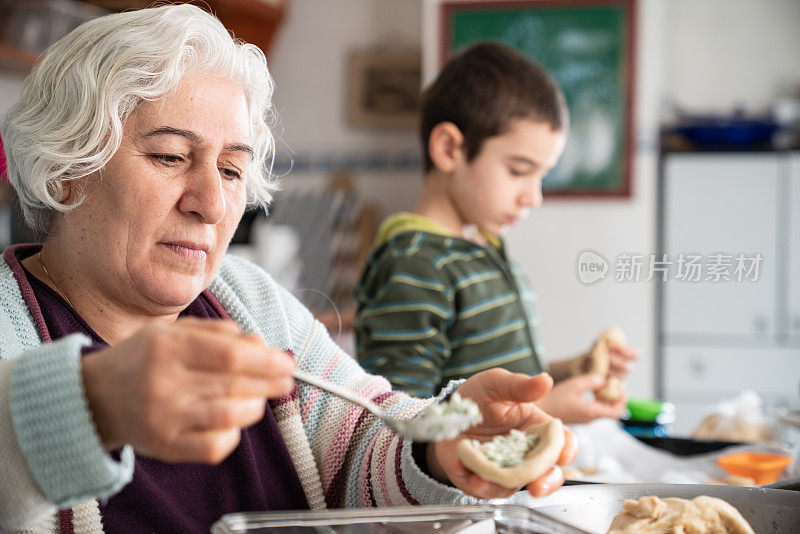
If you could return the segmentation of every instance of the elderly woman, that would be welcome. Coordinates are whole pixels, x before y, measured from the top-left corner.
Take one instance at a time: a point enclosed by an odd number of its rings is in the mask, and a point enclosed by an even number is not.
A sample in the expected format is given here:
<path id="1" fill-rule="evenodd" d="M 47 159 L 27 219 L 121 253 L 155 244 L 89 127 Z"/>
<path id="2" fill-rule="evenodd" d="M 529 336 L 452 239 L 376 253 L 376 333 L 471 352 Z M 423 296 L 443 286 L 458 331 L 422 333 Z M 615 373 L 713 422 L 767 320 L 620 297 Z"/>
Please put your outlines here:
<path id="1" fill-rule="evenodd" d="M 23 206 L 26 222 L 44 236 L 43 244 L 7 248 L 0 264 L 0 517 L 0 529 L 204 532 L 223 512 L 459 502 L 508 495 L 511 491 L 477 477 L 455 458 L 456 439 L 423 445 L 401 439 L 364 410 L 291 379 L 295 367 L 350 388 L 398 417 L 412 418 L 436 399 L 416 400 L 391 391 L 386 380 L 365 374 L 352 359 L 339 350 L 307 310 L 257 266 L 224 254 L 246 205 L 267 205 L 272 187 L 267 164 L 274 148 L 268 123 L 272 85 L 263 54 L 253 46 L 234 41 L 217 19 L 197 8 L 183 4 L 112 15 L 83 24 L 51 48 L 34 68 L 4 125 L 9 175 Z M 479 403 L 485 421 L 464 435 L 481 439 L 548 419 L 531 404 L 552 386 L 548 376 L 527 377 L 497 370 L 448 386 L 443 396 L 455 390 Z M 543 495 L 563 483 L 557 467 L 527 486 L 532 495 Z M 571 461 L 577 446 L 569 433 L 559 462 Z"/>

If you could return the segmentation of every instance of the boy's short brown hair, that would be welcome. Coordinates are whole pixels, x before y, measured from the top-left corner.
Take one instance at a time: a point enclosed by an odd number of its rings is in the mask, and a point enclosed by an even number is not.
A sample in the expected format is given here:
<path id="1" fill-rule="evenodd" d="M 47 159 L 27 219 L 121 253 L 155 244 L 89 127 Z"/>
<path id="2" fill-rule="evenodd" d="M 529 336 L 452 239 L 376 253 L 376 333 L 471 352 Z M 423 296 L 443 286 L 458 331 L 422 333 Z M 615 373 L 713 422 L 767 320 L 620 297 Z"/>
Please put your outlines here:
<path id="1" fill-rule="evenodd" d="M 555 81 L 543 67 L 514 49 L 499 43 L 484 42 L 474 45 L 451 59 L 442 70 L 432 85 L 423 92 L 421 98 L 421 136 L 423 156 L 426 173 L 434 168 L 428 149 L 431 130 L 441 122 L 453 122 L 463 134 L 468 160 L 472 160 L 479 152 L 485 139 L 503 133 L 513 118 L 527 118 L 548 123 L 554 131 L 564 130 L 568 125 L 568 113 L 563 94 Z"/>

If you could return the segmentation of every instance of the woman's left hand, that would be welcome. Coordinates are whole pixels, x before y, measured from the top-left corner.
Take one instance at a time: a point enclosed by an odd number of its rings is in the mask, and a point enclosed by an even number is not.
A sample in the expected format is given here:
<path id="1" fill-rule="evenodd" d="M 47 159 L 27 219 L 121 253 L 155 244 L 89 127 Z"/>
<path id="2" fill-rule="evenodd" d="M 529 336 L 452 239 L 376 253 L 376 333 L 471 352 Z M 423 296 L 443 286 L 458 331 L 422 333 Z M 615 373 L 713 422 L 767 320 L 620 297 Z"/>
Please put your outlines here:
<path id="1" fill-rule="evenodd" d="M 521 429 L 548 421 L 552 418 L 533 404 L 540 399 L 552 388 L 553 382 L 549 375 L 541 374 L 532 377 L 524 374 L 510 372 L 499 367 L 473 375 L 456 390 L 462 397 L 471 399 L 477 403 L 483 416 L 483 422 L 461 434 L 455 439 L 436 442 L 429 445 L 427 457 L 429 470 L 439 481 L 448 481 L 466 493 L 482 499 L 503 498 L 512 495 L 515 491 L 485 480 L 468 470 L 457 457 L 456 446 L 461 439 L 485 439 L 500 434 L 506 434 L 512 429 Z M 560 469 L 555 467 L 525 487 L 536 498 L 553 492 L 563 484 L 564 479 Z M 558 465 L 565 465 L 574 461 L 578 448 L 577 440 L 569 430 L 565 428 L 565 443 L 558 461 Z"/>

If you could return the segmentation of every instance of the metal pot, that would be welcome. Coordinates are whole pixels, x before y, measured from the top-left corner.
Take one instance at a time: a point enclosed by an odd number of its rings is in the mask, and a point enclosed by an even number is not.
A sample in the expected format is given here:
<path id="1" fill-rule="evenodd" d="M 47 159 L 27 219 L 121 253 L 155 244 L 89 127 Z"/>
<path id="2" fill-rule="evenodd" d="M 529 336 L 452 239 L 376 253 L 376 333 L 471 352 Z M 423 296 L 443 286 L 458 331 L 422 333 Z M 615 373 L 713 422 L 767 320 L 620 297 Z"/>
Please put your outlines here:
<path id="1" fill-rule="evenodd" d="M 722 499 L 733 505 L 759 534 L 800 534 L 800 492 L 776 489 L 701 485 L 640 484 L 591 484 L 564 487 L 544 498 L 534 499 L 519 493 L 510 502 L 526 505 L 542 513 L 591 532 L 605 533 L 614 518 L 620 511 L 625 500 L 654 495 L 662 498 L 675 497 L 690 499 L 700 495 L 706 495 Z"/>

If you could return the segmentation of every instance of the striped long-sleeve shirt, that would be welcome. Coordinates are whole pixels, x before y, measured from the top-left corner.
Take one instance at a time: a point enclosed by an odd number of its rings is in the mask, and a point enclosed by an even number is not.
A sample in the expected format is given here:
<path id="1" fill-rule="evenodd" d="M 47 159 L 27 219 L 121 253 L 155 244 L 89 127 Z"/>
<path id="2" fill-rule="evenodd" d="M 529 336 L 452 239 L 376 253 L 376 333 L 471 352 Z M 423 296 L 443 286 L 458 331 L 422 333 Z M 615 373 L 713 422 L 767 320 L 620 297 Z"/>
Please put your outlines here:
<path id="1" fill-rule="evenodd" d="M 356 322 L 357 353 L 360 364 L 370 372 L 386 376 L 395 388 L 420 396 L 433 396 L 451 379 L 468 377 L 480 371 L 497 366 L 516 372 L 534 374 L 545 370 L 536 333 L 535 296 L 526 277 L 517 264 L 506 257 L 502 241 L 485 247 L 452 235 L 431 221 L 418 215 L 402 213 L 390 218 L 382 225 L 375 248 L 370 255 L 357 289 L 358 311 Z"/>

